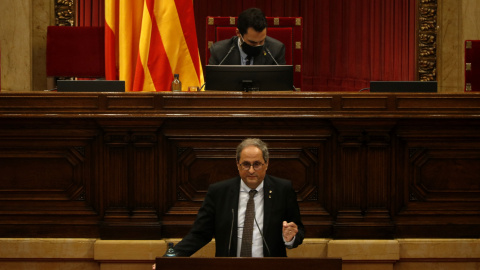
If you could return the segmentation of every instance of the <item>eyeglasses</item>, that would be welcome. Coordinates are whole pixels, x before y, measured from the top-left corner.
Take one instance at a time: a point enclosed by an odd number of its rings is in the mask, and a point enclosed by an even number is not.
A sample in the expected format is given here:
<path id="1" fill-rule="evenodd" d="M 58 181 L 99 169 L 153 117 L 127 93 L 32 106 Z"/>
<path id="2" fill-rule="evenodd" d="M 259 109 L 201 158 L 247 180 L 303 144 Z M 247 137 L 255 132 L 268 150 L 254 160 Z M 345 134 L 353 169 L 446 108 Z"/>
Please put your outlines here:
<path id="1" fill-rule="evenodd" d="M 244 170 L 250 170 L 250 169 L 253 165 L 254 170 L 256 171 L 260 170 L 263 166 L 264 164 L 259 162 L 255 162 L 252 164 L 251 164 L 248 162 L 244 162 L 240 164 L 241 168 Z"/>

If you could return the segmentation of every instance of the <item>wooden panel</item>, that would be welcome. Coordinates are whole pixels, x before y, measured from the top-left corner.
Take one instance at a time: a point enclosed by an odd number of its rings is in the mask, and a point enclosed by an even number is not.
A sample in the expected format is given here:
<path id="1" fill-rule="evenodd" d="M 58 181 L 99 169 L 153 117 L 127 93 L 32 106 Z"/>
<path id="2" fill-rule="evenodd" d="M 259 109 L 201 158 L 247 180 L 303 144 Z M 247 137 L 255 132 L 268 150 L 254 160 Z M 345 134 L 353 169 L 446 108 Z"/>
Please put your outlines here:
<path id="1" fill-rule="evenodd" d="M 254 270 L 258 269 L 267 270 L 274 270 L 285 267 L 286 268 L 295 268 L 308 270 L 311 269 L 319 269 L 342 270 L 342 259 L 338 258 L 185 258 L 177 257 L 173 258 L 157 257 L 155 261 L 156 265 L 156 269 L 162 270 L 175 269 L 187 269 L 195 265 L 195 268 L 199 270 L 215 270 L 228 268 L 233 270 L 249 268 Z"/>
<path id="2" fill-rule="evenodd" d="M 334 124 L 339 134 L 337 158 L 338 162 L 338 171 L 336 184 L 339 191 L 337 200 L 338 206 L 338 211 L 334 234 L 336 238 L 361 238 L 365 235 L 375 236 L 375 238 L 393 238 L 394 225 L 391 221 L 391 217 L 388 207 L 388 198 L 391 191 L 388 179 L 391 168 L 389 161 L 391 156 L 391 138 L 390 134 L 395 122 L 377 120 L 374 126 L 368 121 L 335 120 Z M 351 225 L 358 226 L 357 230 L 351 230 Z"/>
<path id="3" fill-rule="evenodd" d="M 95 170 L 94 139 L 96 135 L 96 131 L 84 121 L 63 121 L 54 123 L 47 121 L 17 119 L 13 121 L 2 121 L 0 132 L 0 237 L 44 236 L 55 237 L 61 237 L 67 234 L 73 237 L 80 237 L 87 235 L 98 236 L 98 222 L 97 187 L 94 182 L 93 174 Z"/>
<path id="4" fill-rule="evenodd" d="M 406 94 L 339 94 L 271 92 L 247 93 L 230 92 L 180 93 L 0 93 L 0 237 L 90 237 L 108 239 L 158 239 L 162 237 L 183 237 L 189 230 L 210 184 L 238 175 L 235 166 L 235 147 L 245 137 L 260 137 L 268 143 L 271 151 L 270 174 L 292 180 L 307 231 L 307 237 L 343 238 L 364 238 L 455 237 L 478 238 L 480 221 L 480 162 L 480 119 L 478 115 L 479 96 L 475 94 L 456 95 Z"/>
<path id="5" fill-rule="evenodd" d="M 397 185 L 403 185 L 404 197 L 398 201 L 397 218 L 398 235 L 405 235 L 407 230 L 409 235 L 431 237 L 439 237 L 443 234 L 447 237 L 470 237 L 480 234 L 469 225 L 479 223 L 480 205 L 478 180 L 480 176 L 479 164 L 480 144 L 478 140 L 479 132 L 478 127 L 479 121 L 431 121 L 425 120 L 401 125 L 398 131 L 399 149 L 398 169 L 404 173 L 398 180 Z M 423 227 L 412 228 L 412 219 L 423 217 Z M 443 224 L 442 228 L 437 224 Z"/>
<path id="6" fill-rule="evenodd" d="M 158 205 L 156 201 L 158 197 L 159 175 L 160 168 L 158 161 L 158 135 L 157 131 L 161 124 L 158 120 L 149 121 L 123 120 L 105 120 L 101 122 L 103 131 L 104 153 L 103 157 L 105 168 L 103 172 L 105 181 L 103 187 L 104 193 L 108 196 L 104 197 L 104 207 L 105 215 L 101 227 L 101 236 L 106 239 L 117 238 L 120 234 L 123 238 L 134 239 L 159 238 L 161 232 L 161 228 L 158 218 Z M 137 100 L 128 98 L 133 104 L 137 104 Z M 123 107 L 129 109 L 134 106 L 128 106 L 128 102 Z M 145 106 L 146 110 L 151 109 Z"/>
<path id="7" fill-rule="evenodd" d="M 328 127 L 328 123 L 322 121 L 302 120 L 292 122 L 285 119 L 278 119 L 266 121 L 241 119 L 198 121 L 176 119 L 166 121 L 163 127 L 163 131 L 170 151 L 167 167 L 171 168 L 167 189 L 176 191 L 170 194 L 171 206 L 167 211 L 164 222 L 164 233 L 168 235 L 173 234 L 180 237 L 188 231 L 190 223 L 180 232 L 178 226 L 170 226 L 178 214 L 193 221 L 210 184 L 233 177 L 238 175 L 235 164 L 235 155 L 236 147 L 243 138 L 250 137 L 261 137 L 269 144 L 271 159 L 268 173 L 281 176 L 292 180 L 302 209 L 307 215 L 311 215 L 311 220 L 305 225 L 312 226 L 312 230 L 330 230 L 332 218 L 326 208 L 325 192 L 331 184 L 323 162 L 329 159 L 327 150 L 331 147 L 331 131 Z M 290 139 L 292 130 L 299 130 L 296 135 Z M 320 221 L 327 221 L 327 225 L 317 226 Z M 256 127 L 251 130 L 241 127 L 252 126 Z M 303 129 L 310 126 L 308 133 Z M 219 135 L 219 125 L 223 131 Z"/>

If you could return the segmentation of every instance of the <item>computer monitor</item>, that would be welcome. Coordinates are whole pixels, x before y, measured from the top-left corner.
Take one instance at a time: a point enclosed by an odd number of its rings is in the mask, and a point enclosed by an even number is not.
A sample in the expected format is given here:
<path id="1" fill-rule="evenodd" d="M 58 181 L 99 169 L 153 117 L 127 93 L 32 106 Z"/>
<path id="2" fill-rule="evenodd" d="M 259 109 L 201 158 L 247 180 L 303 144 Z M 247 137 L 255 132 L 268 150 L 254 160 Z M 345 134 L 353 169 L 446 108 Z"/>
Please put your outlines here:
<path id="1" fill-rule="evenodd" d="M 206 65 L 206 80 L 205 90 L 241 91 L 294 91 L 293 78 L 293 65 Z"/>
<path id="2" fill-rule="evenodd" d="M 57 80 L 57 92 L 125 92 L 125 81 L 113 80 Z"/>
<path id="3" fill-rule="evenodd" d="M 373 93 L 377 92 L 380 93 L 388 92 L 393 93 L 400 93 L 404 92 L 409 93 L 437 93 L 437 81 L 370 81 L 370 92 Z"/>

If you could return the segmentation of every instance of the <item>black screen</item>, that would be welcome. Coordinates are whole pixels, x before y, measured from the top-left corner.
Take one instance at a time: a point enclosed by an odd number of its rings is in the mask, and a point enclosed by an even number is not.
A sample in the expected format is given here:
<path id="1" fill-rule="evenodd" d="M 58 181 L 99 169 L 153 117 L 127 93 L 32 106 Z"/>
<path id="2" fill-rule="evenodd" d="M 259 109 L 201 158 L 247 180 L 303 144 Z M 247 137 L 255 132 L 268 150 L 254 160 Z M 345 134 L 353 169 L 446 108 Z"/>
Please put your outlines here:
<path id="1" fill-rule="evenodd" d="M 105 80 L 57 80 L 57 91 L 60 92 L 125 92 L 125 81 Z"/>
<path id="2" fill-rule="evenodd" d="M 241 91 L 294 91 L 293 80 L 293 65 L 210 65 L 206 65 L 206 80 L 205 90 Z"/>
<path id="3" fill-rule="evenodd" d="M 398 93 L 405 92 L 416 93 L 414 92 L 421 93 L 437 93 L 437 81 L 370 81 L 370 92 L 374 93 L 375 92 L 385 92 Z"/>

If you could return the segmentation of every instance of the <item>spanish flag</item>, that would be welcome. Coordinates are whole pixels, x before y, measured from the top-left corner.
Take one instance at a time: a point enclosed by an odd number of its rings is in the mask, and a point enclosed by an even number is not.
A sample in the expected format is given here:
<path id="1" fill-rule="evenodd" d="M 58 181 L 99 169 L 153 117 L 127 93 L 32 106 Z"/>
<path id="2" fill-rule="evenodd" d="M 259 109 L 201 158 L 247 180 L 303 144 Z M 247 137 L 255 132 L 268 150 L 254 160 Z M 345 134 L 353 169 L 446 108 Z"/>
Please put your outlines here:
<path id="1" fill-rule="evenodd" d="M 105 50 L 106 80 L 126 80 L 126 91 L 170 91 L 173 74 L 179 74 L 182 82 L 182 90 L 187 91 L 188 86 L 201 86 L 204 81 L 197 41 L 193 5 L 193 0 L 105 0 Z"/>

